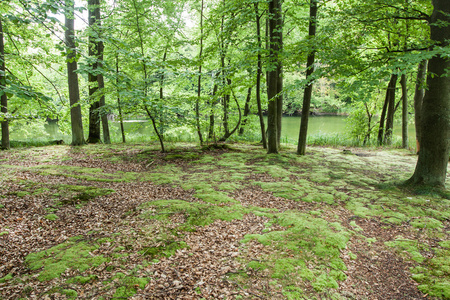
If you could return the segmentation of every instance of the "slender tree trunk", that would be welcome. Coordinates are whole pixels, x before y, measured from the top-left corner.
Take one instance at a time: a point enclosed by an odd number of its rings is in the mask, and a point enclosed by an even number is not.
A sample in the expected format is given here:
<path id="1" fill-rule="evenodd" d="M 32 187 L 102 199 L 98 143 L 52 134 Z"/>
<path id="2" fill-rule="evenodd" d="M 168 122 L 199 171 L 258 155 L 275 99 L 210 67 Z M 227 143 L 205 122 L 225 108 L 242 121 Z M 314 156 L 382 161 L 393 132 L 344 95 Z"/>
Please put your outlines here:
<path id="1" fill-rule="evenodd" d="M 245 102 L 243 118 L 239 132 L 239 135 L 243 135 L 244 131 L 244 128 L 247 123 L 247 119 L 249 114 L 250 114 L 250 104 L 252 89 L 252 87 L 249 87 L 247 93 L 246 102 Z"/>
<path id="2" fill-rule="evenodd" d="M 200 144 L 203 144 L 203 136 L 201 131 L 200 116 L 200 110 L 199 105 L 201 97 L 201 83 L 202 71 L 202 67 L 203 61 L 202 63 L 203 43 L 203 22 L 204 4 L 204 0 L 202 0 L 201 7 L 200 29 L 201 30 L 200 37 L 200 41 L 199 62 L 199 72 L 198 76 L 197 97 L 195 107 L 196 119 L 197 133 L 199 138 Z"/>
<path id="3" fill-rule="evenodd" d="M 117 52 L 116 57 L 116 74 L 117 96 L 117 100 L 119 115 L 120 129 L 121 127 L 122 142 L 125 143 L 126 143 L 125 131 L 124 130 L 123 116 L 121 104 L 120 94 L 119 85 L 120 84 L 119 77 L 119 57 Z"/>
<path id="4" fill-rule="evenodd" d="M 282 119 L 283 107 L 283 67 L 282 63 L 283 61 L 281 57 L 283 50 L 283 24 L 282 5 L 283 1 L 281 0 L 277 2 L 278 6 L 275 13 L 277 13 L 276 17 L 278 45 L 278 50 L 277 57 L 278 55 L 277 74 L 277 99 L 276 97 L 277 105 L 277 143 L 279 149 L 281 142 Z"/>
<path id="5" fill-rule="evenodd" d="M 394 117 L 396 109 L 395 105 L 396 85 L 398 79 L 398 75 L 394 74 L 393 77 L 394 79 L 392 84 L 388 92 L 389 92 L 389 100 L 387 110 L 386 124 L 386 128 L 384 138 L 384 143 L 388 145 L 392 145 L 392 141 L 394 122 Z"/>
<path id="6" fill-rule="evenodd" d="M 418 185 L 423 184 L 423 185 L 444 187 L 446 178 L 447 168 L 450 152 L 450 78 L 447 71 L 450 70 L 450 59 L 446 56 L 436 55 L 430 59 L 428 67 L 427 88 L 423 101 L 421 113 L 422 117 L 420 124 L 421 129 L 420 150 L 418 160 L 415 171 L 409 182 Z M 431 38 L 440 48 L 448 47 L 450 38 L 450 6 L 448 0 L 433 0 L 434 10 L 430 21 Z M 439 26 L 434 24 L 439 22 Z"/>
<path id="7" fill-rule="evenodd" d="M 7 96 L 4 90 L 6 86 L 5 69 L 6 69 L 5 64 L 4 42 L 3 33 L 2 21 L 0 17 L 0 87 L 1 99 L 0 103 L 1 109 L 0 111 L 5 119 L 1 122 L 2 138 L 1 149 L 6 150 L 10 149 L 9 125 L 9 122 L 6 115 L 8 111 L 8 101 Z"/>
<path id="8" fill-rule="evenodd" d="M 233 96 L 234 100 L 235 100 L 239 115 L 239 118 L 237 123 L 233 130 L 226 135 L 219 139 L 220 142 L 225 142 L 229 137 L 235 133 L 240 126 L 242 118 L 241 108 L 240 107 L 239 102 L 232 89 L 230 88 L 231 89 L 231 93 Z M 230 85 L 231 87 L 231 82 Z"/>
<path id="9" fill-rule="evenodd" d="M 269 60 L 270 64 L 270 68 L 267 79 L 268 83 L 268 98 L 269 102 L 268 107 L 268 153 L 278 153 L 278 150 L 281 132 L 279 126 L 281 120 L 280 102 L 282 106 L 281 89 L 280 83 L 282 82 L 281 76 L 282 64 L 281 65 L 280 51 L 282 48 L 282 30 L 280 18 L 282 18 L 281 11 L 281 0 L 273 0 L 269 2 L 269 37 L 270 41 L 269 43 L 270 55 Z"/>
<path id="10" fill-rule="evenodd" d="M 144 94 L 145 98 L 143 104 L 144 109 L 152 122 L 153 128 L 157 136 L 161 146 L 161 152 L 165 152 L 164 142 L 163 135 L 159 131 L 154 117 L 147 105 L 146 100 L 148 93 L 148 85 L 147 78 L 148 80 L 147 67 L 144 59 L 142 63 L 144 74 L 143 78 L 144 82 Z M 139 17 L 140 15 L 137 7 L 136 0 L 133 0 L 133 5 L 136 13 L 135 18 L 136 16 L 136 27 L 137 27 L 140 46 L 141 52 L 142 57 L 145 57 L 144 44 L 141 28 L 139 21 Z"/>
<path id="11" fill-rule="evenodd" d="M 408 148 L 408 109 L 407 88 L 407 82 L 406 75 L 402 74 L 401 78 L 402 96 L 402 147 L 406 149 Z"/>
<path id="12" fill-rule="evenodd" d="M 420 149 L 420 143 L 419 143 L 422 134 L 420 125 L 421 121 L 422 106 L 423 100 L 425 93 L 426 80 L 427 72 L 428 60 L 424 60 L 419 63 L 416 82 L 414 100 L 415 121 L 416 141 L 416 152 L 419 153 Z"/>
<path id="13" fill-rule="evenodd" d="M 74 39 L 75 35 L 74 26 L 74 0 L 66 0 L 65 25 L 66 29 L 65 34 L 65 41 L 67 48 L 67 61 L 68 83 L 71 112 L 72 143 L 73 146 L 77 146 L 85 144 L 83 132 L 81 109 L 80 102 L 78 77 L 77 74 L 76 48 Z"/>
<path id="14" fill-rule="evenodd" d="M 386 117 L 387 108 L 389 104 L 391 95 L 390 91 L 394 83 L 394 79 L 395 81 L 397 80 L 396 75 L 392 74 L 389 82 L 386 91 L 385 99 L 380 118 L 378 134 L 378 145 L 383 145 L 384 128 Z"/>
<path id="15" fill-rule="evenodd" d="M 215 107 L 217 103 L 217 99 L 216 98 L 218 87 L 217 83 L 215 83 L 213 87 L 212 98 L 210 112 L 210 117 L 209 115 L 210 122 L 209 126 L 208 139 L 211 140 L 216 137 L 215 136 L 214 130 L 215 124 Z"/>
<path id="16" fill-rule="evenodd" d="M 265 131 L 265 127 L 262 110 L 261 97 L 261 85 L 262 63 L 262 58 L 261 53 L 262 47 L 261 34 L 260 21 L 261 17 L 259 15 L 258 2 L 255 2 L 254 5 L 255 9 L 256 23 L 256 28 L 258 48 L 257 65 L 256 88 L 256 98 L 258 109 L 258 114 L 260 122 L 261 136 L 264 149 L 267 149 L 267 143 Z"/>
<path id="17" fill-rule="evenodd" d="M 364 103 L 365 108 L 366 110 L 366 114 L 368 119 L 367 124 L 367 133 L 364 138 L 363 145 L 367 145 L 366 144 L 369 140 L 370 142 L 372 125 L 372 119 L 373 115 L 370 111 L 368 106 L 367 103 Z"/>
<path id="18" fill-rule="evenodd" d="M 307 138 L 308 120 L 309 118 L 311 101 L 313 85 L 312 76 L 314 72 L 315 55 L 316 51 L 315 49 L 312 49 L 308 55 L 307 62 L 307 66 L 306 75 L 307 85 L 304 90 L 304 95 L 302 111 L 298 145 L 297 152 L 298 155 L 306 155 L 306 144 Z M 310 7 L 309 34 L 309 38 L 311 39 L 315 37 L 317 28 L 317 15 L 318 5 L 317 0 L 311 0 Z"/>
<path id="19" fill-rule="evenodd" d="M 98 35 L 98 30 L 96 16 L 96 11 L 99 10 L 99 0 L 88 0 L 88 22 L 91 32 L 89 36 L 88 50 L 88 54 L 91 59 L 90 70 L 88 75 L 89 87 L 89 98 L 90 102 L 89 113 L 89 131 L 87 141 L 87 143 L 101 143 L 100 122 L 100 102 L 97 95 L 98 87 L 97 75 L 98 67 L 98 41 L 97 43 Z"/>
<path id="20" fill-rule="evenodd" d="M 108 115 L 105 109 L 105 86 L 103 72 L 102 72 L 104 57 L 104 44 L 101 39 L 97 42 L 98 46 L 98 67 L 101 71 L 97 76 L 98 89 L 101 93 L 99 103 L 101 110 L 100 114 L 101 116 L 102 127 L 103 139 L 105 144 L 111 144 L 109 125 L 108 120 Z M 95 16 L 98 29 L 100 35 L 102 31 L 101 26 L 101 17 L 100 4 L 100 0 L 96 0 L 98 1 L 98 9 L 95 10 Z"/>

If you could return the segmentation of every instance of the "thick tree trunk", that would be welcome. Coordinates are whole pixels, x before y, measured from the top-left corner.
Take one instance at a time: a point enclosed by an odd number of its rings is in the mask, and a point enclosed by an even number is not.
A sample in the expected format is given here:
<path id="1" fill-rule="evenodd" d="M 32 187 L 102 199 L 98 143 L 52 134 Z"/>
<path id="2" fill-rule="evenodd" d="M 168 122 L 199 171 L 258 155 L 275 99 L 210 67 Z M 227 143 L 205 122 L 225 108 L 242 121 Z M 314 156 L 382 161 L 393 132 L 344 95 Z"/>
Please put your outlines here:
<path id="1" fill-rule="evenodd" d="M 89 57 L 91 58 L 90 69 L 88 76 L 89 86 L 89 98 L 90 102 L 89 113 L 89 129 L 87 143 L 101 143 L 100 112 L 100 102 L 97 95 L 98 87 L 97 75 L 98 67 L 98 45 L 97 41 L 98 37 L 98 30 L 96 22 L 96 11 L 99 10 L 99 0 L 88 0 L 88 22 L 91 32 L 89 36 L 88 53 Z"/>
<path id="2" fill-rule="evenodd" d="M 77 146 L 85 144 L 83 132 L 82 119 L 80 101 L 78 77 L 76 71 L 77 71 L 76 50 L 74 38 L 75 34 L 74 27 L 74 0 L 66 0 L 65 25 L 66 29 L 65 34 L 65 39 L 67 50 L 67 64 L 68 80 L 69 96 L 71 111 L 72 146 Z"/>
<path id="3" fill-rule="evenodd" d="M 408 149 L 408 110 L 407 89 L 407 82 L 406 75 L 402 74 L 401 78 L 402 96 L 402 148 Z"/>
<path id="4" fill-rule="evenodd" d="M 308 122 L 310 110 L 312 91 L 313 87 L 313 83 L 311 78 L 314 72 L 315 55 L 316 51 L 313 48 L 308 55 L 307 61 L 306 80 L 308 81 L 307 85 L 304 90 L 304 96 L 302 110 L 301 121 L 298 144 L 297 153 L 299 155 L 306 155 L 306 146 L 307 136 Z M 311 0 L 310 9 L 309 32 L 309 38 L 314 38 L 316 34 L 317 26 L 317 15 L 318 5 L 317 0 Z"/>
<path id="5" fill-rule="evenodd" d="M 394 74 L 391 78 L 392 83 L 390 87 L 388 92 L 389 94 L 389 100 L 387 109 L 386 126 L 384 138 L 384 144 L 388 145 L 392 145 L 392 140 L 394 124 L 394 117 L 396 109 L 395 104 L 396 86 L 398 78 L 398 75 Z"/>
<path id="6" fill-rule="evenodd" d="M 5 118 L 1 123 L 2 138 L 1 149 L 6 150 L 10 149 L 9 125 L 9 121 L 6 117 L 8 110 L 8 101 L 6 93 L 3 91 L 6 86 L 6 79 L 4 75 L 6 67 L 5 66 L 4 41 L 3 32 L 2 21 L 0 17 L 0 82 L 1 102 L 0 100 L 1 112 Z"/>
<path id="7" fill-rule="evenodd" d="M 415 121 L 416 141 L 416 152 L 419 153 L 420 149 L 420 144 L 419 142 L 421 138 L 421 125 L 420 127 L 421 120 L 422 106 L 423 100 L 425 93 L 426 80 L 427 72 L 428 60 L 424 60 L 419 63 L 416 82 L 414 100 Z"/>
<path id="8" fill-rule="evenodd" d="M 258 6 L 258 2 L 255 2 L 254 4 L 255 10 L 256 22 L 257 38 L 258 46 L 259 52 L 258 50 L 257 66 L 256 89 L 256 98 L 258 109 L 258 114 L 260 122 L 261 136 L 262 138 L 263 148 L 267 150 L 267 142 L 265 132 L 265 127 L 262 110 L 261 99 L 261 84 L 262 62 L 262 58 L 261 54 L 262 46 L 261 36 L 260 19 Z"/>
<path id="9" fill-rule="evenodd" d="M 421 129 L 420 150 L 418 160 L 415 171 L 409 182 L 415 184 L 421 184 L 431 186 L 444 186 L 445 183 L 450 151 L 450 77 L 448 77 L 448 70 L 450 70 L 450 58 L 438 55 L 431 58 L 428 66 L 427 89 L 423 101 L 421 114 L 422 118 L 420 125 Z M 450 5 L 448 0 L 433 0 L 434 10 L 431 19 L 431 39 L 440 47 L 448 47 L 450 38 Z M 439 21 L 439 26 L 433 25 Z"/>
<path id="10" fill-rule="evenodd" d="M 268 83 L 268 98 L 269 102 L 268 107 L 268 153 L 278 153 L 278 150 L 281 132 L 281 115 L 280 106 L 282 106 L 282 100 L 281 96 L 282 82 L 281 74 L 282 66 L 280 55 L 282 44 L 282 26 L 281 0 L 272 0 L 269 4 L 269 45 L 270 55 L 269 60 L 271 64 L 267 79 Z"/>

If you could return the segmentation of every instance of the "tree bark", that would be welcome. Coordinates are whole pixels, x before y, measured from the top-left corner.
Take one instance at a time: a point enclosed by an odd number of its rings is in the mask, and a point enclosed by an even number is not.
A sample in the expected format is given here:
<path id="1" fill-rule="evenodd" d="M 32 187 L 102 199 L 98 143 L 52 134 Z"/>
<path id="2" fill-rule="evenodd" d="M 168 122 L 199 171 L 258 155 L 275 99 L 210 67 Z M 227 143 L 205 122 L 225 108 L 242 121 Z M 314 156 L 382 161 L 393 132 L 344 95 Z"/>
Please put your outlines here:
<path id="1" fill-rule="evenodd" d="M 277 105 L 277 141 L 278 147 L 280 147 L 281 141 L 282 120 L 283 106 L 283 69 L 282 60 L 281 56 L 283 51 L 283 27 L 282 4 L 282 0 L 277 2 L 278 6 L 275 13 L 277 13 L 276 17 L 278 45 L 278 50 L 277 57 L 278 55 L 277 74 L 277 99 L 276 97 Z"/>
<path id="2" fill-rule="evenodd" d="M 426 80 L 427 72 L 428 61 L 424 60 L 419 63 L 416 82 L 414 100 L 415 121 L 416 141 L 416 153 L 419 153 L 420 149 L 420 144 L 419 142 L 421 138 L 422 133 L 421 132 L 421 125 L 420 127 L 421 120 L 422 106 L 423 100 L 425 93 Z"/>
<path id="3" fill-rule="evenodd" d="M 88 0 L 88 23 L 91 31 L 88 40 L 89 40 L 88 47 L 88 54 L 91 59 L 90 70 L 88 75 L 89 87 L 89 98 L 90 102 L 89 113 L 89 129 L 87 143 L 101 143 L 100 122 L 100 102 L 97 95 L 98 87 L 97 75 L 98 69 L 98 44 L 96 41 L 98 38 L 96 11 L 99 10 L 99 0 Z"/>
<path id="4" fill-rule="evenodd" d="M 257 65 L 256 89 L 256 98 L 258 110 L 258 114 L 260 122 L 261 136 L 264 149 L 267 149 L 267 143 L 265 131 L 265 127 L 262 110 L 261 99 L 261 85 L 262 63 L 262 58 L 261 53 L 262 47 L 261 34 L 260 19 L 258 6 L 258 2 L 255 2 L 254 5 L 255 9 L 256 23 L 256 28 L 258 48 Z"/>
<path id="5" fill-rule="evenodd" d="M 71 111 L 72 146 L 77 146 L 85 144 L 83 132 L 82 119 L 80 102 L 78 76 L 76 72 L 77 70 L 77 62 L 75 42 L 74 37 L 75 37 L 74 24 L 74 0 L 66 0 L 65 24 L 66 29 L 65 34 L 65 41 L 67 49 L 67 64 L 68 80 L 69 96 Z"/>
<path id="6" fill-rule="evenodd" d="M 448 77 L 448 70 L 450 70 L 450 59 L 444 56 L 436 55 L 430 59 L 428 67 L 427 88 L 422 106 L 422 118 L 419 126 L 421 127 L 420 150 L 415 172 L 408 182 L 416 185 L 439 186 L 444 188 L 450 151 L 450 77 Z M 431 38 L 438 47 L 448 47 L 450 38 L 450 3 L 446 0 L 433 0 L 434 9 L 431 19 L 430 27 L 431 31 Z M 439 26 L 435 25 L 439 22 Z"/>
<path id="7" fill-rule="evenodd" d="M 197 93 L 197 97 L 195 107 L 196 120 L 197 132 L 201 146 L 203 143 L 203 136 L 201 131 L 200 116 L 200 110 L 199 105 L 201 97 L 201 87 L 202 67 L 203 39 L 203 22 L 204 4 L 204 0 L 202 0 L 201 5 L 200 29 L 201 30 L 200 35 L 200 41 L 199 62 L 199 71 L 198 78 Z"/>
<path id="8" fill-rule="evenodd" d="M 391 92 L 390 92 L 393 85 L 395 85 L 394 81 L 396 82 L 397 78 L 395 74 L 392 74 L 389 82 L 386 91 L 385 99 L 380 118 L 378 134 L 378 145 L 383 145 L 384 128 L 385 124 L 386 116 L 387 109 L 390 102 Z"/>
<path id="9" fill-rule="evenodd" d="M 394 117 L 396 109 L 395 104 L 396 86 L 398 78 L 398 76 L 399 75 L 393 74 L 391 78 L 391 84 L 388 91 L 387 92 L 389 93 L 387 111 L 386 122 L 386 126 L 384 138 L 384 144 L 388 145 L 392 145 L 392 141 L 394 122 Z"/>
<path id="10" fill-rule="evenodd" d="M 100 71 L 97 76 L 98 89 L 101 91 L 100 102 L 99 104 L 101 109 L 100 114 L 101 118 L 102 126 L 103 139 L 105 144 L 111 144 L 110 134 L 107 111 L 105 109 L 105 86 L 103 72 L 102 72 L 104 57 L 104 44 L 101 38 L 98 42 L 98 67 Z M 101 25 L 101 17 L 100 4 L 100 0 L 97 0 L 99 4 L 98 8 L 95 12 L 95 16 L 99 33 L 99 36 L 102 32 Z"/>
<path id="11" fill-rule="evenodd" d="M 1 149 L 6 150 L 10 149 L 9 123 L 7 118 L 8 106 L 8 99 L 6 94 L 4 91 L 5 86 L 6 88 L 5 65 L 4 40 L 3 33 L 2 21 L 0 17 L 0 85 L 1 99 L 0 104 L 1 108 L 1 112 L 4 116 L 5 119 L 1 122 L 2 139 L 1 144 Z"/>
<path id="12" fill-rule="evenodd" d="M 407 82 L 406 75 L 402 74 L 401 78 L 402 96 L 402 148 L 407 149 L 408 147 L 408 109 L 407 88 Z"/>
<path id="13" fill-rule="evenodd" d="M 239 135 L 243 135 L 245 126 L 247 123 L 248 116 L 250 113 L 250 104 L 252 89 L 252 87 L 249 87 L 247 93 L 246 101 L 244 107 L 243 119 L 239 130 Z"/>
<path id="14" fill-rule="evenodd" d="M 314 72 L 315 55 L 316 51 L 315 49 L 312 49 L 308 55 L 307 62 L 307 66 L 306 75 L 307 85 L 304 90 L 304 96 L 302 109 L 301 122 L 300 128 L 298 145 L 297 152 L 298 155 L 306 155 L 306 146 L 307 136 L 308 122 L 310 109 L 313 85 L 312 76 Z M 317 0 L 311 0 L 310 9 L 309 32 L 309 37 L 310 39 L 315 37 L 317 28 L 317 15 L 318 5 Z"/>
<path id="15" fill-rule="evenodd" d="M 282 104 L 281 92 L 282 86 L 282 80 L 281 75 L 282 65 L 280 56 L 280 52 L 282 48 L 282 27 L 279 26 L 282 24 L 281 4 L 281 0 L 273 0 L 269 2 L 269 48 L 270 52 L 269 63 L 270 63 L 267 80 L 268 82 L 268 132 L 268 153 L 278 153 L 279 144 L 281 132 L 281 119 L 280 102 Z"/>
<path id="16" fill-rule="evenodd" d="M 116 75 L 117 95 L 117 100 L 119 115 L 120 129 L 121 127 L 122 142 L 125 143 L 126 143 L 126 139 L 125 134 L 123 120 L 123 115 L 122 111 L 120 95 L 119 86 L 119 57 L 117 52 L 116 57 Z"/>

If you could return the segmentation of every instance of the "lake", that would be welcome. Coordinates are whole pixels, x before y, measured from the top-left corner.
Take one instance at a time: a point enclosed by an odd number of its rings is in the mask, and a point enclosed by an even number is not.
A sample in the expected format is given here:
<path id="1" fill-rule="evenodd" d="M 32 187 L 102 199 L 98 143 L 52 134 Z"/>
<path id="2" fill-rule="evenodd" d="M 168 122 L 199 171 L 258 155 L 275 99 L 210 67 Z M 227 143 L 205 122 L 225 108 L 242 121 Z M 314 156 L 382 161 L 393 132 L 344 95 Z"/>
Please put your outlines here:
<path id="1" fill-rule="evenodd" d="M 309 117 L 308 135 L 327 134 L 345 134 L 347 125 L 346 116 L 313 116 Z M 153 129 L 149 121 L 141 120 L 129 120 L 124 123 L 126 135 L 129 141 L 144 141 L 149 139 L 149 134 L 154 136 Z M 282 126 L 282 139 L 294 143 L 298 140 L 300 121 L 300 117 L 293 117 L 283 117 Z M 167 132 L 171 137 L 175 136 L 180 140 L 190 140 L 197 138 L 194 129 L 184 126 L 168 130 Z M 67 136 L 64 136 L 59 132 L 56 124 L 45 126 L 47 133 L 50 135 L 50 139 L 71 139 Z M 121 142 L 120 130 L 120 126 L 118 122 L 110 122 L 112 139 L 113 142 Z M 414 124 L 409 124 L 409 134 L 410 142 L 415 140 Z M 27 139 L 23 137 L 19 132 L 11 132 L 12 139 L 19 140 Z M 397 123 L 394 128 L 394 135 L 401 137 L 401 124 Z M 88 128 L 86 123 L 84 128 Z M 267 117 L 265 121 L 267 125 Z M 41 136 L 33 136 L 38 138 Z"/>

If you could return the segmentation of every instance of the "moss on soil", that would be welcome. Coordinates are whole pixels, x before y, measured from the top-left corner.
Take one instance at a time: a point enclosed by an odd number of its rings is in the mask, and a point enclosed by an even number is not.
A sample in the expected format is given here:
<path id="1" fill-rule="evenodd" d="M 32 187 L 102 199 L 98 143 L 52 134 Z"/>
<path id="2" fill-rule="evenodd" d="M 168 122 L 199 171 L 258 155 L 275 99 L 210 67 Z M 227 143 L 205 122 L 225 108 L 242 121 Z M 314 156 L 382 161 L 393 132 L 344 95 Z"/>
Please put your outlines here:
<path id="1" fill-rule="evenodd" d="M 318 292 L 338 288 L 338 282 L 347 279 L 344 273 L 347 269 L 340 256 L 340 251 L 345 248 L 351 234 L 338 223 L 330 223 L 324 219 L 293 211 L 276 214 L 274 222 L 286 228 L 284 231 L 272 231 L 261 234 L 254 234 L 245 236 L 241 243 L 246 243 L 253 239 L 272 249 L 270 256 L 262 257 L 261 261 L 253 261 L 248 263 L 248 267 L 254 269 L 268 269 L 271 277 L 283 285 L 283 294 L 287 297 L 304 297 L 302 290 L 306 290 L 306 286 L 310 285 Z M 304 287 L 298 290 L 294 287 Z"/>
<path id="2" fill-rule="evenodd" d="M 32 271 L 40 270 L 37 278 L 41 281 L 46 281 L 58 277 L 68 269 L 75 269 L 81 272 L 93 267 L 96 267 L 109 260 L 101 255 L 95 256 L 91 255 L 91 253 L 98 248 L 98 244 L 85 242 L 81 237 L 74 237 L 63 243 L 46 250 L 35 253 L 28 254 L 25 258 L 25 262 Z"/>
<path id="3" fill-rule="evenodd" d="M 31 167 L 0 165 L 0 180 L 17 180 L 23 188 L 14 195 L 24 198 L 50 194 L 58 202 L 47 210 L 49 220 L 57 220 L 58 205 L 79 205 L 96 197 L 111 194 L 113 190 L 95 187 L 95 182 L 123 182 L 149 180 L 156 184 L 166 184 L 190 190 L 199 201 L 176 200 L 160 200 L 147 202 L 139 207 L 139 218 L 158 221 L 164 227 L 176 215 L 183 215 L 173 233 L 148 237 L 154 244 L 139 249 L 140 253 L 149 260 L 173 255 L 177 249 L 186 247 L 183 236 L 174 233 L 181 230 L 192 231 L 197 226 L 206 226 L 218 219 L 228 221 L 240 219 L 249 212 L 270 218 L 264 233 L 246 236 L 242 242 L 243 251 L 250 240 L 256 240 L 270 250 L 270 254 L 257 261 L 247 261 L 247 268 L 267 271 L 274 286 L 281 285 L 283 294 L 288 299 L 302 299 L 321 295 L 326 298 L 340 298 L 336 293 L 339 283 L 346 279 L 346 267 L 340 255 L 352 234 L 364 239 L 369 247 L 377 241 L 377 237 L 365 238 L 363 227 L 350 220 L 348 231 L 338 222 L 348 222 L 332 213 L 337 206 L 345 207 L 354 217 L 380 220 L 387 229 L 402 225 L 409 238 L 399 236 L 385 244 L 386 249 L 414 262 L 416 266 L 411 270 L 412 278 L 419 283 L 419 288 L 423 293 L 440 298 L 450 298 L 450 244 L 447 223 L 450 218 L 450 200 L 438 193 L 427 190 L 411 192 L 396 186 L 395 181 L 412 172 L 410 163 L 400 159 L 392 161 L 392 154 L 404 156 L 405 152 L 380 151 L 376 156 L 360 157 L 356 155 L 344 155 L 340 149 L 313 148 L 308 156 L 296 156 L 294 152 L 278 155 L 268 155 L 261 149 L 241 147 L 232 151 L 220 149 L 221 153 L 201 154 L 198 150 L 160 154 L 153 148 L 142 145 L 130 149 L 126 146 L 89 145 L 83 148 L 60 146 L 53 155 L 59 159 L 73 159 L 66 153 L 91 155 L 101 159 L 117 162 L 139 162 L 145 164 L 158 160 L 146 173 L 122 172 L 108 173 L 101 169 L 58 165 L 42 165 Z M 128 243 L 111 238 L 107 240 L 95 240 L 78 237 L 44 251 L 29 254 L 25 259 L 26 263 L 39 280 L 46 281 L 57 277 L 68 269 L 78 270 L 81 275 L 67 279 L 65 283 L 77 285 L 89 284 L 98 279 L 85 271 L 111 260 L 122 261 L 136 249 Z M 252 185 L 260 187 L 264 191 L 289 200 L 317 203 L 311 212 L 288 211 L 278 212 L 274 209 L 259 207 L 245 207 L 233 198 L 233 193 Z M 135 277 L 133 272 L 110 266 L 108 271 L 122 271 L 110 279 L 117 283 L 114 297 L 131 297 L 148 283 L 150 278 Z M 14 171 L 32 171 L 41 174 L 93 181 L 92 186 L 42 184 L 14 178 Z M 92 255 L 103 243 L 117 244 L 111 256 Z M 42 151 L 17 150 L 16 159 L 38 158 Z M 244 286 L 249 285 L 252 279 L 244 271 L 231 275 Z M 60 287 L 55 291 L 72 299 L 78 296 L 77 291 Z M 0 279 L 0 283 L 14 280 L 11 274 Z M 284 230 L 272 231 L 271 225 L 283 226 Z M 348 254 L 355 260 L 356 254 Z M 415 235 L 421 238 L 410 239 Z"/>

